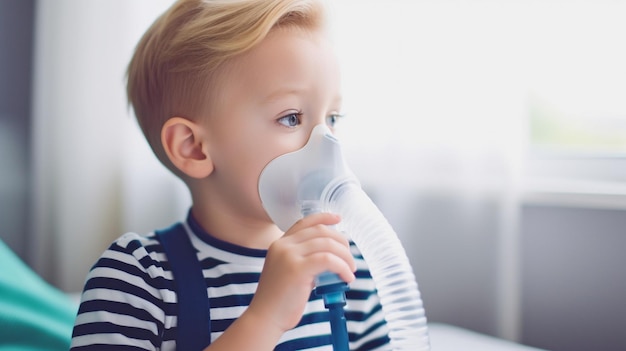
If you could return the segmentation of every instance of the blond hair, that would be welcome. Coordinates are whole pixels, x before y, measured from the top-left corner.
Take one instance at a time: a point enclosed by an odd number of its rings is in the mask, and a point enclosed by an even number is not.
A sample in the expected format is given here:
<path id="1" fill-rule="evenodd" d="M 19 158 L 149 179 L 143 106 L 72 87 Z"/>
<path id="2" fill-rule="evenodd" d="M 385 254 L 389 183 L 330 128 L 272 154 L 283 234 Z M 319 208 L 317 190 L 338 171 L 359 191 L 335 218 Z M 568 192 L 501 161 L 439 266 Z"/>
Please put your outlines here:
<path id="1" fill-rule="evenodd" d="M 314 30 L 323 27 L 323 5 L 317 0 L 179 0 L 154 22 L 138 43 L 127 71 L 127 94 L 141 128 L 152 149 L 161 162 L 176 174 L 180 174 L 167 157 L 161 143 L 160 135 L 163 124 L 170 118 L 176 116 L 198 120 L 216 96 L 212 91 L 217 88 L 215 81 L 220 67 L 230 59 L 245 52 L 263 40 L 273 28 L 287 26 L 293 26 Z"/>

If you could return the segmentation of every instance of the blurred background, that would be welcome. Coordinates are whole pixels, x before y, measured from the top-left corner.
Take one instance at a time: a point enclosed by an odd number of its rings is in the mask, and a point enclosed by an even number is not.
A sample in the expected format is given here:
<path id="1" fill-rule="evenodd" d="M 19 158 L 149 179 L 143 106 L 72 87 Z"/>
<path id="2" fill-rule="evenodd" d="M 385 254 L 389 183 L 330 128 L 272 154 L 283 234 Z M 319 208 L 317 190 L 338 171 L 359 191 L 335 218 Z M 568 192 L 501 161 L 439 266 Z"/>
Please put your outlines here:
<path id="1" fill-rule="evenodd" d="M 346 115 L 337 130 L 350 163 L 366 189 L 399 234 L 415 270 L 429 321 L 442 322 L 555 351 L 626 350 L 626 159 L 626 0 L 503 0 L 394 0 L 380 1 L 334 0 L 330 5 L 335 43 L 342 64 Z M 144 233 L 182 219 L 191 202 L 184 186 L 157 162 L 143 138 L 125 101 L 124 74 L 134 46 L 149 24 L 171 4 L 171 0 L 0 0 L 0 238 L 47 281 L 66 292 L 80 292 L 87 271 L 110 242 L 126 231 Z"/>

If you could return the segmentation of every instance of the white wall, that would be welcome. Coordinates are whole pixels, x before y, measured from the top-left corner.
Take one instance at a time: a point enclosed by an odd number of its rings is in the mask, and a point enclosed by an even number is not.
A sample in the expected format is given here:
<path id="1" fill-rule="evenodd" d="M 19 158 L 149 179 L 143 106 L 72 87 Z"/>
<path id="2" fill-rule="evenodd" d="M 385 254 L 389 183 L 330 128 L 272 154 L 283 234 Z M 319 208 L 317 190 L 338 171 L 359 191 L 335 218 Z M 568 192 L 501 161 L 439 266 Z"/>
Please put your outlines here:
<path id="1" fill-rule="evenodd" d="M 126 101 L 125 92 L 125 72 L 134 47 L 145 30 L 172 1 L 59 0 L 38 2 L 36 17 L 35 62 L 33 101 L 33 138 L 34 142 L 32 224 L 33 239 L 30 260 L 39 273 L 67 291 L 80 291 L 89 268 L 112 241 L 126 231 L 148 232 L 182 218 L 186 205 L 177 201 L 185 196 L 178 181 L 156 161 L 139 130 Z"/>

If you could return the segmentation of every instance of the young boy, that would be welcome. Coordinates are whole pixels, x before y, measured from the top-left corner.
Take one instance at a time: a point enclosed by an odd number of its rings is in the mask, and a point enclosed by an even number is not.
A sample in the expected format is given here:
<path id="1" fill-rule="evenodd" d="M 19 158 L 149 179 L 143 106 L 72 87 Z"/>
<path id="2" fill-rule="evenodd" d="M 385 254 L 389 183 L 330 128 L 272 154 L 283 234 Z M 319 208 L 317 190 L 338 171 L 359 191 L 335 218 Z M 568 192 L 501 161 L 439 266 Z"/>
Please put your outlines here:
<path id="1" fill-rule="evenodd" d="M 328 317 L 322 299 L 311 292 L 315 276 L 326 271 L 334 272 L 352 285 L 347 294 L 346 314 L 351 350 L 387 350 L 389 340 L 382 310 L 369 272 L 357 249 L 331 226 L 341 221 L 336 215 L 325 213 L 310 215 L 295 223 L 285 234 L 271 221 L 262 206 L 258 192 L 258 178 L 263 168 L 275 157 L 304 147 L 314 126 L 325 122 L 332 128 L 341 108 L 339 73 L 337 62 L 324 33 L 324 12 L 318 0 L 182 0 L 177 2 L 151 26 L 139 43 L 128 70 L 128 96 L 145 136 L 159 160 L 186 183 L 192 195 L 193 205 L 178 235 L 188 236 L 201 268 L 210 307 L 210 345 L 205 350 L 332 350 Z M 154 232 L 145 236 L 129 233 L 116 240 L 92 269 L 87 279 L 73 333 L 72 350 L 175 350 L 182 331 L 176 327 L 181 319 L 176 281 L 184 279 L 172 273 L 172 261 Z"/>

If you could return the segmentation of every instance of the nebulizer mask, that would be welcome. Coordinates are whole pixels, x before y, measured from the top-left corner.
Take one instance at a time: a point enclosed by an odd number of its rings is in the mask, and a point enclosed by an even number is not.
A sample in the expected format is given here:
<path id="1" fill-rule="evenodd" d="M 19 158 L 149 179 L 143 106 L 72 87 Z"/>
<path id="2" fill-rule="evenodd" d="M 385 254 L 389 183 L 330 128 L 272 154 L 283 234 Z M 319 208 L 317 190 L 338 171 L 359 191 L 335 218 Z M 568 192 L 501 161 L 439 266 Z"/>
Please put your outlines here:
<path id="1" fill-rule="evenodd" d="M 264 207 L 269 216 L 281 230 L 286 231 L 298 220 L 309 214 L 317 212 L 329 212 L 339 214 L 342 219 L 338 229 L 348 234 L 360 251 L 369 268 L 380 298 L 393 350 L 430 350 L 425 312 L 412 268 L 399 239 L 386 219 L 362 189 L 358 181 L 345 162 L 339 143 L 327 126 L 320 124 L 314 128 L 307 143 L 302 149 L 280 156 L 269 162 L 259 177 L 259 194 Z M 343 308 L 347 286 L 337 275 L 327 272 L 317 277 L 315 292 L 323 297 L 330 314 L 334 351 L 348 350 L 348 339 Z"/>

